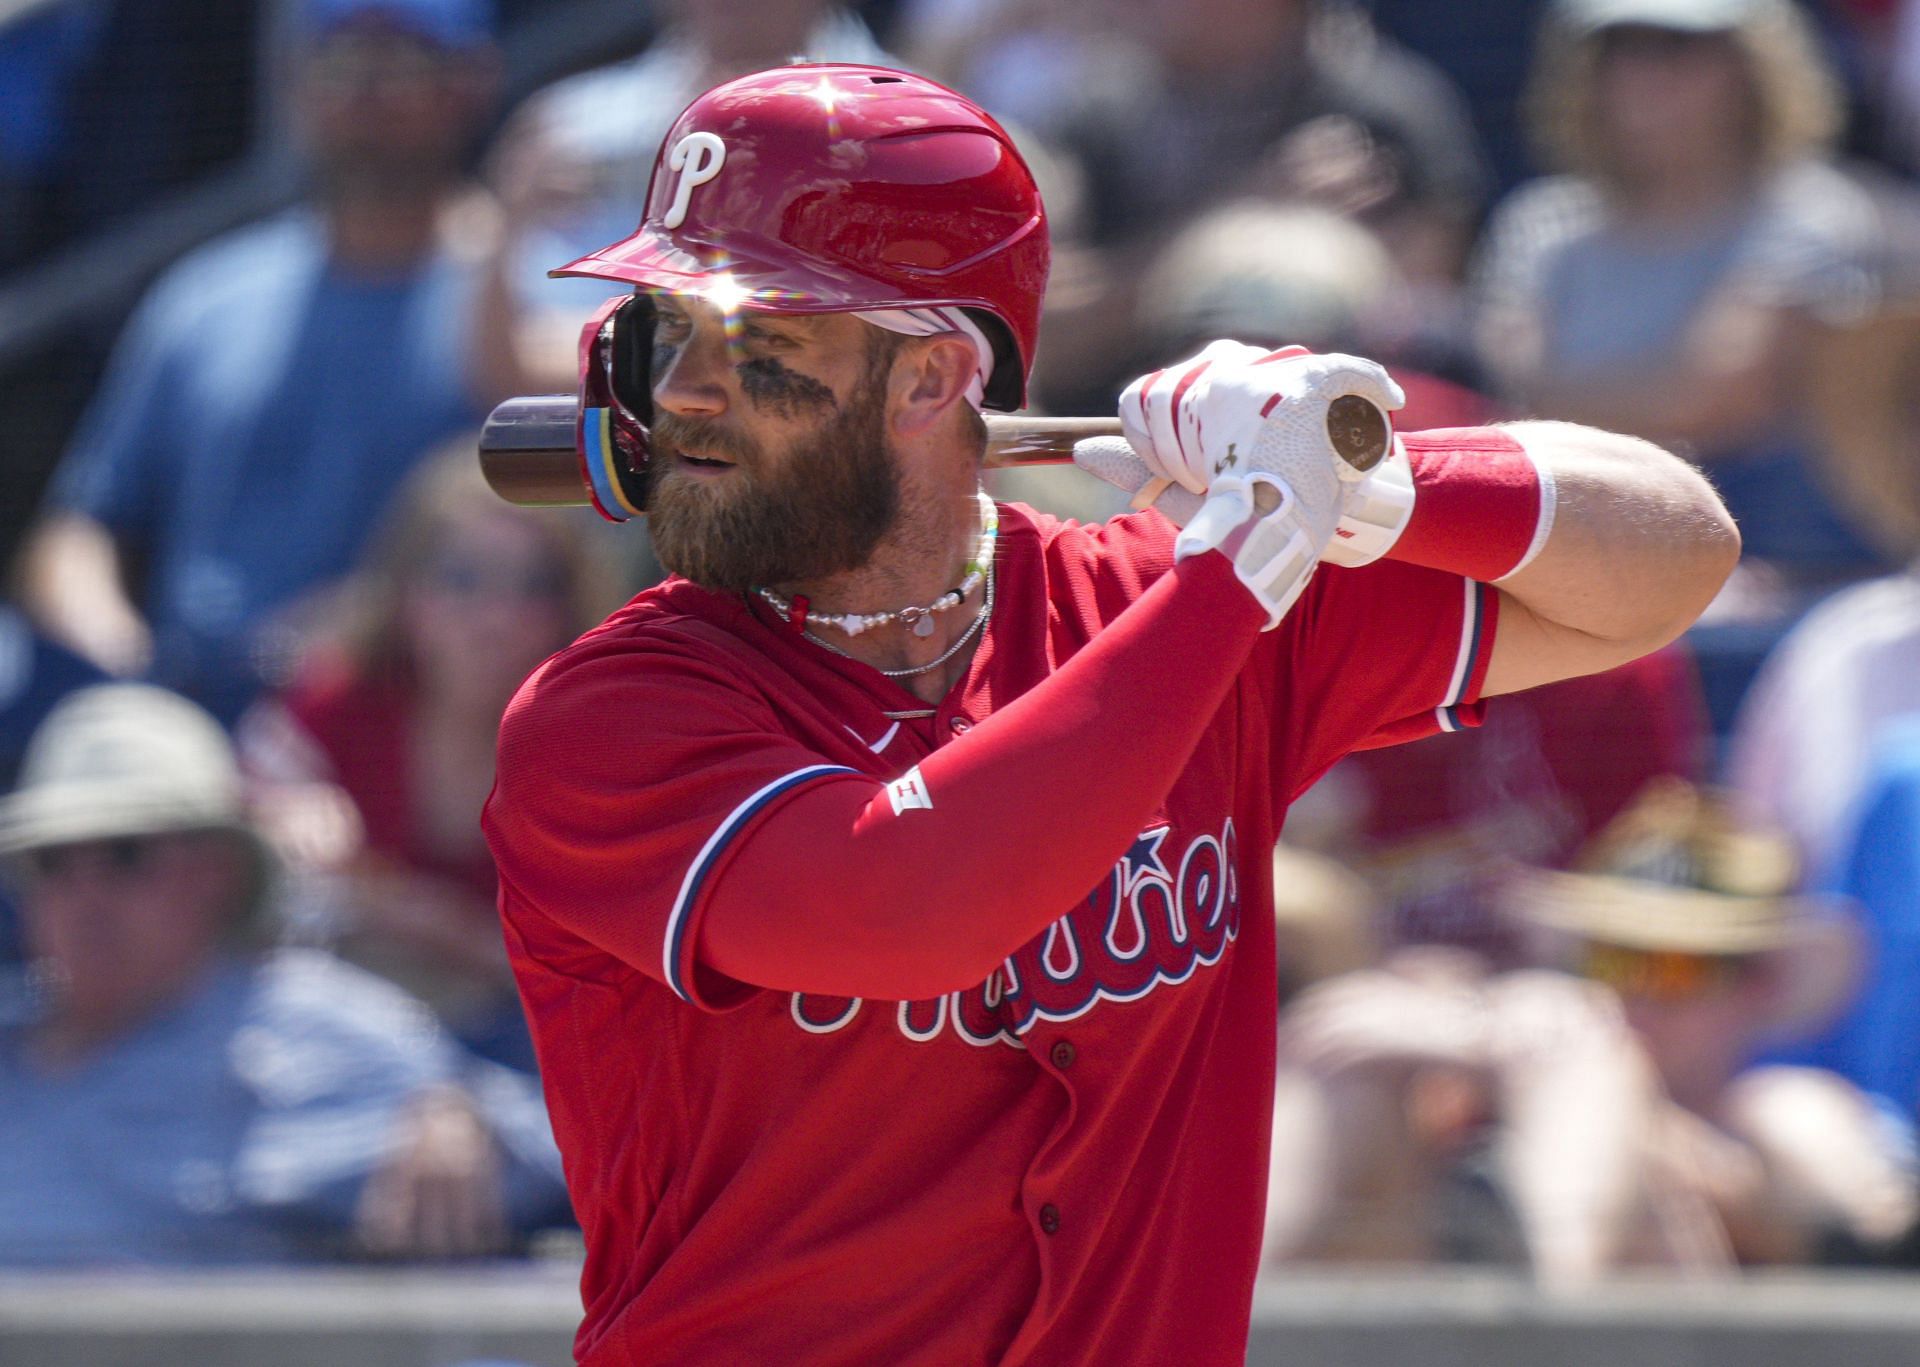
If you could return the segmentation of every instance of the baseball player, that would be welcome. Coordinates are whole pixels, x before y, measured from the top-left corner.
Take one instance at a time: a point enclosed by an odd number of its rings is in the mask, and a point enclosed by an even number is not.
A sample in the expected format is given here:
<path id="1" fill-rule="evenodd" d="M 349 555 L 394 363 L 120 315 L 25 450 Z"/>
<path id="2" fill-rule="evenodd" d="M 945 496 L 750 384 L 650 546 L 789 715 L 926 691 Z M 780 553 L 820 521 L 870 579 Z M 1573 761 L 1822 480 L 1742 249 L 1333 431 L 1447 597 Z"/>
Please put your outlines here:
<path id="1" fill-rule="evenodd" d="M 647 439 L 645 510 L 661 560 L 676 571 L 536 672 L 508 711 L 486 827 L 501 870 L 503 915 L 586 1245 L 582 1363 L 1242 1363 L 1261 1228 L 1277 1014 L 1269 857 L 1287 803 L 1343 753 L 1477 721 L 1485 696 L 1620 662 L 1674 637 L 1710 599 L 1737 557 L 1737 536 L 1704 482 L 1644 442 L 1548 423 L 1405 436 L 1366 474 L 1343 459 L 1400 399 L 1391 377 L 1366 360 L 1215 344 L 1189 363 L 1141 378 L 1120 399 L 1130 442 L 1086 451 L 1087 464 L 1162 506 L 1085 528 L 980 494 L 981 409 L 1021 405 L 1049 259 L 1044 213 L 1026 166 L 1000 126 L 965 99 L 920 77 L 874 67 L 798 65 L 739 78 L 696 99 L 666 136 L 637 233 L 564 269 L 630 286 L 587 356 L 615 436 Z"/>

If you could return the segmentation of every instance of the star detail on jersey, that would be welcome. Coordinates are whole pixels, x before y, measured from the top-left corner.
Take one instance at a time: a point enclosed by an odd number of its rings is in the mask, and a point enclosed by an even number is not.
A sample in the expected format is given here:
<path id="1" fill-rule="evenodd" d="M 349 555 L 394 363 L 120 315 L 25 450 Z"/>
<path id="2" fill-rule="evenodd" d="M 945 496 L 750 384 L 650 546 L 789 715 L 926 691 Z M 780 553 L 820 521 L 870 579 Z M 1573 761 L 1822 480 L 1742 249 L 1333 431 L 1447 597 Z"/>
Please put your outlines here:
<path id="1" fill-rule="evenodd" d="M 1172 873 L 1161 859 L 1160 850 L 1169 832 L 1169 827 L 1163 825 L 1141 832 L 1121 859 L 1118 866 L 1122 873 L 1124 890 L 1130 891 L 1141 877 L 1151 875 L 1166 879 L 1171 878 Z"/>

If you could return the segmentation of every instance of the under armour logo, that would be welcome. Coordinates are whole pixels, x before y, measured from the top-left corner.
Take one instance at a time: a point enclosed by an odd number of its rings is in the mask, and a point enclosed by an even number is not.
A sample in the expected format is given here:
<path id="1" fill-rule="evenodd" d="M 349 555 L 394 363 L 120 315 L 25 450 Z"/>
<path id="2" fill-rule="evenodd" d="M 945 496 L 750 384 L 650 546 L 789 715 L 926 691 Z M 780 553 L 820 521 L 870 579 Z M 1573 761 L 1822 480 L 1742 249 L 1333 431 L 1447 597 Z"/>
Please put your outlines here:
<path id="1" fill-rule="evenodd" d="M 1237 451 L 1235 443 L 1229 443 L 1225 456 L 1214 463 L 1213 474 L 1219 475 L 1229 468 L 1237 464 Z"/>
<path id="2" fill-rule="evenodd" d="M 702 131 L 688 134 L 677 142 L 667 158 L 667 166 L 670 171 L 679 173 L 673 200 L 661 220 L 664 228 L 677 229 L 685 221 L 694 189 L 714 179 L 722 168 L 726 154 L 725 144 L 716 134 Z"/>

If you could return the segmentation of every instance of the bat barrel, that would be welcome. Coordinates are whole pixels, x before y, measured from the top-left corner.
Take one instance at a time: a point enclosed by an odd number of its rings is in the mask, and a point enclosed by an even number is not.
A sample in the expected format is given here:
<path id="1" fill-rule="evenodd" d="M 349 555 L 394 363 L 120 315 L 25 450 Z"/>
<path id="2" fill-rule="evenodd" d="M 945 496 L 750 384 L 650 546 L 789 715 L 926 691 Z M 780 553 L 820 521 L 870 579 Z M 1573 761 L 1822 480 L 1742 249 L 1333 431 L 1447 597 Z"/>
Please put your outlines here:
<path id="1" fill-rule="evenodd" d="M 483 425 L 479 441 L 481 470 L 491 488 L 507 502 L 530 507 L 585 506 L 590 500 L 578 450 L 578 400 L 572 393 L 511 398 L 496 406 Z"/>

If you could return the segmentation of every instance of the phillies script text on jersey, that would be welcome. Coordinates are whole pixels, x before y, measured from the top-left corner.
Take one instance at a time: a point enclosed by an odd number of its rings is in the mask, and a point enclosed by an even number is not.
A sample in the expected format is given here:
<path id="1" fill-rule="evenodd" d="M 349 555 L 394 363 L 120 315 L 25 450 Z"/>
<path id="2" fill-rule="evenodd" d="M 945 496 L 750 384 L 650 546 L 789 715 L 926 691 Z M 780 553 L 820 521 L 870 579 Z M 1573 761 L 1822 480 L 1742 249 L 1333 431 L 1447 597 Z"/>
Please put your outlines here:
<path id="1" fill-rule="evenodd" d="M 1229 818 L 1218 835 L 1203 834 L 1169 850 L 1170 827 L 1161 826 L 1142 832 L 1100 887 L 1038 940 L 1021 948 L 979 987 L 930 1000 L 885 1004 L 895 1012 L 900 1033 L 909 1040 L 928 1043 L 947 1031 L 971 1045 L 1014 1044 L 1039 1020 L 1058 1023 L 1076 1019 L 1102 1001 L 1132 1001 L 1163 984 L 1184 982 L 1197 968 L 1216 964 L 1240 930 L 1233 822 Z M 847 1026 L 866 1005 L 859 999 L 794 993 L 791 1004 L 794 1022 L 809 1033 L 828 1034 Z"/>

